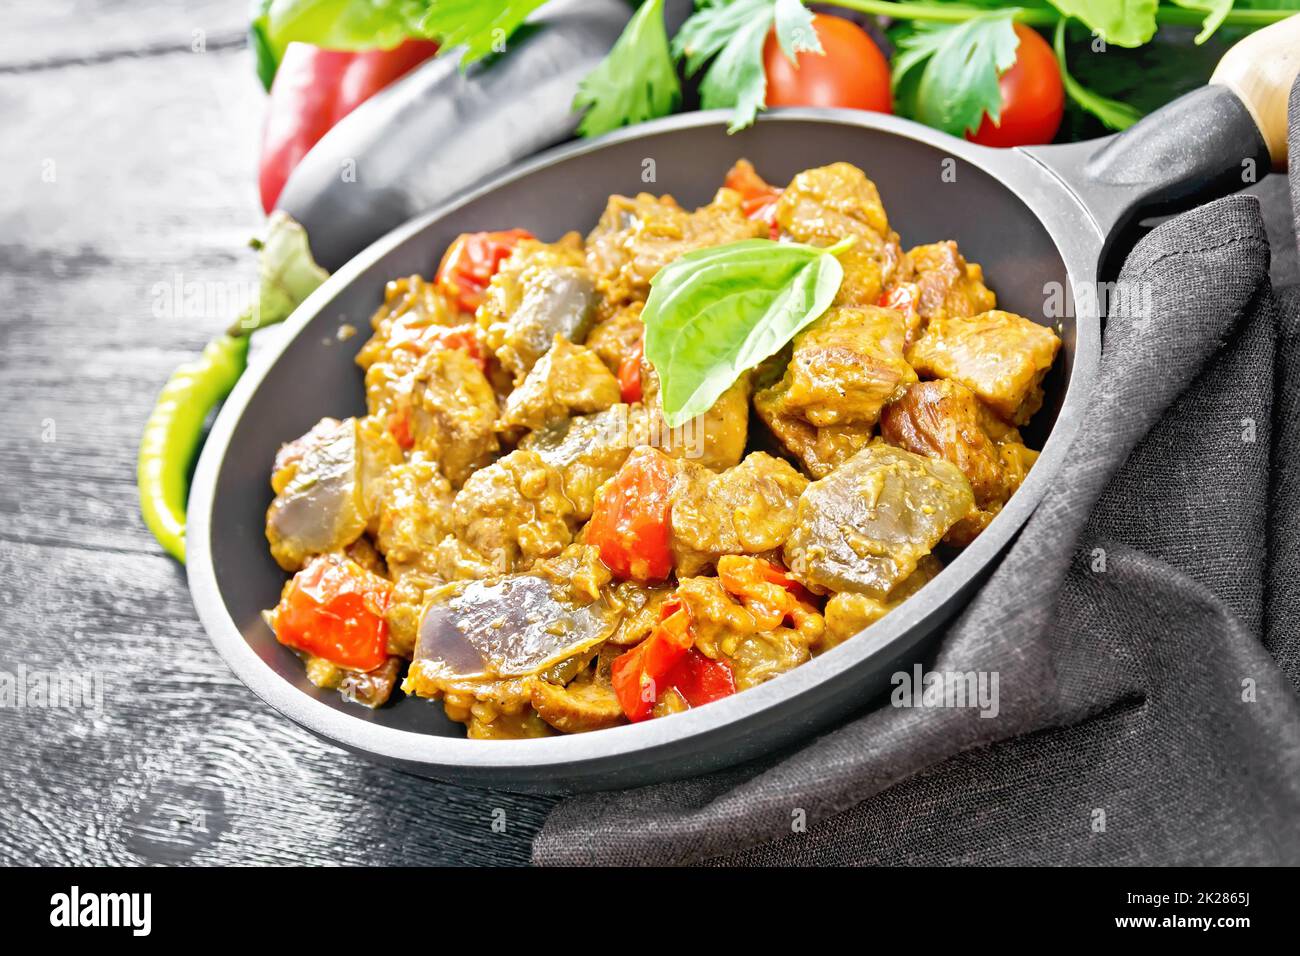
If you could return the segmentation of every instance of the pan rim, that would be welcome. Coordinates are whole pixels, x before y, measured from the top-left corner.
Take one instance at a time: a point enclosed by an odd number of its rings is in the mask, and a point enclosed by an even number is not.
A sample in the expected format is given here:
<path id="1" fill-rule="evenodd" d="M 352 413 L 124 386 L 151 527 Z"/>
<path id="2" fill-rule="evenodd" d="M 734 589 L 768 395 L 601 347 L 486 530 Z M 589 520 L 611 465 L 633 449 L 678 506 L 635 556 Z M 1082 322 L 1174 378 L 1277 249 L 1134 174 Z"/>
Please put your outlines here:
<path id="1" fill-rule="evenodd" d="M 333 708 L 296 688 L 257 654 L 231 616 L 221 595 L 211 554 L 211 517 L 221 465 L 246 407 L 289 346 L 331 301 L 377 260 L 428 226 L 481 196 L 540 170 L 623 142 L 728 122 L 728 110 L 690 112 L 624 129 L 596 139 L 558 146 L 497 174 L 462 195 L 391 230 L 340 268 L 287 318 L 283 332 L 245 371 L 215 420 L 195 470 L 188 512 L 188 576 L 192 598 L 207 635 L 235 675 L 265 703 L 304 728 L 349 751 L 401 764 L 447 780 L 459 769 L 471 770 L 501 787 L 518 786 L 526 770 L 535 790 L 538 770 L 580 780 L 607 775 L 612 767 L 636 757 L 644 765 L 668 748 L 687 747 L 702 754 L 727 727 L 760 721 L 781 703 L 810 705 L 817 689 L 836 679 L 849 680 L 853 671 L 908 638 L 949 599 L 961 594 L 999 556 L 1039 504 L 1073 440 L 1095 383 L 1100 351 L 1100 320 L 1091 296 L 1076 300 L 1076 347 L 1073 366 L 1057 420 L 1045 440 L 1038 465 L 987 530 L 950 563 L 939 576 L 880 621 L 844 644 L 762 685 L 667 720 L 646 721 L 591 733 L 515 741 L 468 740 L 383 726 Z M 1072 285 L 1093 279 L 1102 238 L 1090 214 L 1073 193 L 1020 150 L 991 150 L 890 115 L 847 110 L 794 108 L 764 112 L 759 123 L 814 122 L 879 130 L 937 147 L 993 176 L 1028 208 L 1051 237 Z M 1038 176 L 1041 195 L 1028 197 L 1004 181 L 1003 174 L 1027 175 Z M 1050 211 L 1031 199 L 1060 207 Z M 1087 232 L 1082 238 L 1066 227 Z"/>

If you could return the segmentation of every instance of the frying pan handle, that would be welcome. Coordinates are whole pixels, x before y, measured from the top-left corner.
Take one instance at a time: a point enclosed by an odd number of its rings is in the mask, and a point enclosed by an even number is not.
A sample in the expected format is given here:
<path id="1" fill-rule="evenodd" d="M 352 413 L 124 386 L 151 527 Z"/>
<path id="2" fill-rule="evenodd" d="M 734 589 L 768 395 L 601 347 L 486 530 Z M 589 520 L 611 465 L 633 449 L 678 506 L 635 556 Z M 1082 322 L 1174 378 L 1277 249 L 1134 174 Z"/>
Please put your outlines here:
<path id="1" fill-rule="evenodd" d="M 1287 162 L 1287 98 L 1300 67 L 1300 14 L 1260 30 L 1239 42 L 1224 56 L 1209 85 L 1178 98 L 1121 133 L 1099 142 L 1028 150 L 1067 181 L 1087 206 L 1106 240 L 1104 256 L 1126 245 L 1128 226 L 1146 216 L 1176 212 L 1242 189 Z"/>
<path id="2" fill-rule="evenodd" d="M 1210 84 L 1225 87 L 1235 93 L 1251 115 L 1277 169 L 1285 168 L 1288 160 L 1287 107 L 1289 93 L 1300 69 L 1300 15 L 1296 15 L 1250 35 L 1233 46 L 1222 58 L 1211 78 Z"/>

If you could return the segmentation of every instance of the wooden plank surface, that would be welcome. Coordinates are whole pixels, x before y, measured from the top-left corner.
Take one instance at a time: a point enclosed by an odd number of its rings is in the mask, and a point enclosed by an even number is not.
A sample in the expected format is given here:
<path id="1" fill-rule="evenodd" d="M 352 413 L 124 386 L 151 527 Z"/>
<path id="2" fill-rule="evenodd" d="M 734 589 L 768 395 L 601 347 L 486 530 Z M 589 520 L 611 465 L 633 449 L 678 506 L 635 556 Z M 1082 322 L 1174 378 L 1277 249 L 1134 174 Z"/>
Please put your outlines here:
<path id="1" fill-rule="evenodd" d="M 261 222 L 254 177 L 261 97 L 248 52 L 231 43 L 190 51 L 191 25 L 214 22 L 210 35 L 239 36 L 246 4 L 23 3 L 0 40 L 0 355 L 0 450 L 4 479 L 0 486 L 0 681 L 52 671 L 102 688 L 102 705 L 70 709 L 1 707 L 0 863 L 522 863 L 550 800 L 449 787 L 369 764 L 301 732 L 249 694 L 219 659 L 195 618 L 182 571 L 152 540 L 136 515 L 134 445 L 165 376 L 229 321 L 220 292 L 252 281 L 254 261 L 241 247 Z M 216 291 L 197 313 L 177 315 L 165 305 L 171 288 L 192 280 Z"/>

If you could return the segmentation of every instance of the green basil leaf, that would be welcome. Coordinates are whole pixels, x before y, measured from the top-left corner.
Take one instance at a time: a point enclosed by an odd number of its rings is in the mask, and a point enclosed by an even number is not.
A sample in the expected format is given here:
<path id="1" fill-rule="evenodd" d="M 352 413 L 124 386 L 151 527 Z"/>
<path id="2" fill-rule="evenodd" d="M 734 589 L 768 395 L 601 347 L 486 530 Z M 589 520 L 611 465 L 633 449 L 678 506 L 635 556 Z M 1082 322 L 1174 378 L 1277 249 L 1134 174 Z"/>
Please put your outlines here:
<path id="1" fill-rule="evenodd" d="M 774 21 L 778 42 L 786 56 L 792 62 L 797 63 L 797 53 L 806 52 L 824 55 L 824 50 L 813 24 L 813 13 L 799 0 L 776 0 L 774 11 Z"/>
<path id="2" fill-rule="evenodd" d="M 447 51 L 463 46 L 465 50 L 460 64 L 463 68 L 493 53 L 503 52 L 506 41 L 545 0 L 499 0 L 493 3 L 482 0 L 432 0 L 427 3 L 428 9 L 421 22 L 421 29 L 426 35 L 436 38 Z"/>
<path id="3" fill-rule="evenodd" d="M 1002 101 L 998 77 L 1014 64 L 1019 40 L 1014 31 L 1014 9 L 989 11 L 959 23 L 918 23 L 915 30 L 899 38 L 893 69 L 893 83 L 900 100 L 915 120 L 957 136 L 977 130 L 986 112 L 996 122 L 1000 117 Z"/>
<path id="4" fill-rule="evenodd" d="M 1067 67 L 1064 41 L 1066 20 L 1058 21 L 1054 36 L 1054 46 L 1065 91 L 1072 101 L 1096 117 L 1107 127 L 1114 130 L 1123 130 L 1141 118 L 1142 112 L 1125 103 L 1101 95 L 1080 84 L 1070 73 Z"/>
<path id="5" fill-rule="evenodd" d="M 1156 12 L 1159 0 L 1051 0 L 1053 6 L 1066 16 L 1077 18 L 1097 33 L 1107 42 L 1126 47 L 1138 47 L 1149 41 L 1156 31 Z"/>
<path id="6" fill-rule="evenodd" d="M 835 256 L 853 240 L 845 240 L 830 248 L 752 239 L 690 252 L 659 271 L 652 280 L 650 293 L 642 314 L 645 327 L 645 355 L 658 374 L 663 414 L 669 427 L 677 427 L 708 410 L 741 374 L 775 353 L 830 306 L 843 278 L 843 269 Z"/>
<path id="7" fill-rule="evenodd" d="M 634 15 L 605 59 L 581 81 L 573 106 L 575 111 L 587 110 L 578 128 L 581 136 L 596 136 L 624 126 L 671 114 L 680 101 L 680 87 L 669 46 L 663 15 L 663 0 L 647 0 Z"/>

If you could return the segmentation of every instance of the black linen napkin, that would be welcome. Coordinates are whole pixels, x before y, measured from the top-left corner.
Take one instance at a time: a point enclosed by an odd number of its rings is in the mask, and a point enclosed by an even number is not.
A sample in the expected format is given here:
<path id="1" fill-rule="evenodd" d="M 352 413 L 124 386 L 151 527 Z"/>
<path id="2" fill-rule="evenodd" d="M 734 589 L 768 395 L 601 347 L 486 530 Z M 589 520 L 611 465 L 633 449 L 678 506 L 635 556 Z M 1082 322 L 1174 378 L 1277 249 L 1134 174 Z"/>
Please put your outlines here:
<path id="1" fill-rule="evenodd" d="M 1125 263 L 1120 282 L 1152 294 L 1126 300 L 1107 322 L 1098 392 L 1060 476 L 976 599 L 949 629 L 929 670 L 998 672 L 999 714 L 986 719 L 974 708 L 912 709 L 884 706 L 765 766 L 623 792 L 572 797 L 555 807 L 533 846 L 540 864 L 1085 864 L 1300 864 L 1300 294 L 1276 295 L 1269 282 L 1270 251 L 1257 198 L 1235 195 L 1166 222 L 1143 239 Z M 1291 95 L 1292 213 L 1300 211 L 1300 90 Z"/>

